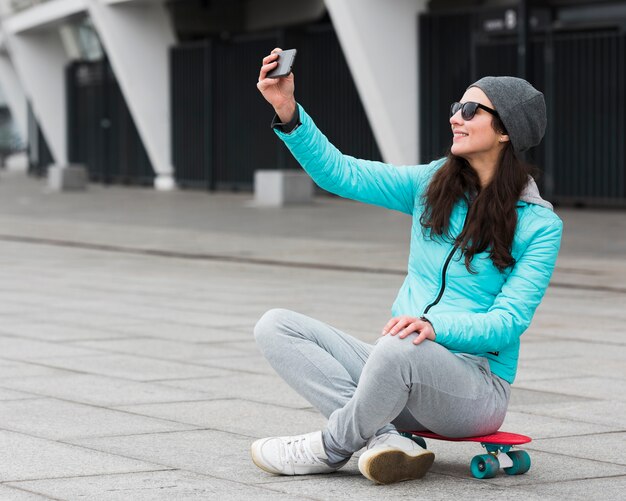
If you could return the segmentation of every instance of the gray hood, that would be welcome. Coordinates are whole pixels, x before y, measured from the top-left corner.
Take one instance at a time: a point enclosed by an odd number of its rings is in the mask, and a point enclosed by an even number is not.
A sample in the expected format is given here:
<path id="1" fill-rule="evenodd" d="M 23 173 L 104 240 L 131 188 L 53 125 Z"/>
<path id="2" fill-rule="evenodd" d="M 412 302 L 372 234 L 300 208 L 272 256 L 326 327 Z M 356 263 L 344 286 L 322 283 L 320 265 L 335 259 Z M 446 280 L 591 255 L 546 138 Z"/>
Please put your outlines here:
<path id="1" fill-rule="evenodd" d="M 553 210 L 552 204 L 545 200 L 541 197 L 537 186 L 535 180 L 529 176 L 529 180 L 527 184 L 523 190 L 520 196 L 520 200 L 528 203 L 537 205 Z"/>

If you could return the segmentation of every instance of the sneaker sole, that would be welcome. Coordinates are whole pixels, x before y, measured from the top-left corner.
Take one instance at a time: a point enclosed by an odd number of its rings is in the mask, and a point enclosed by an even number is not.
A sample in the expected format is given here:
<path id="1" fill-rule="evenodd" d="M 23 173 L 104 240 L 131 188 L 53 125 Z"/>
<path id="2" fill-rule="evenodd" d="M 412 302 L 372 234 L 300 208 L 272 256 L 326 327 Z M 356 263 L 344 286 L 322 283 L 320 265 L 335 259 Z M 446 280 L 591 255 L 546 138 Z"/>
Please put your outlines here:
<path id="1" fill-rule="evenodd" d="M 389 484 L 402 481 L 418 479 L 423 477 L 433 464 L 435 456 L 431 451 L 421 451 L 416 455 L 411 455 L 405 452 L 399 450 L 387 449 L 389 450 L 372 451 L 368 451 L 361 456 L 358 463 L 359 469 L 364 476 L 374 482 L 380 484 Z"/>

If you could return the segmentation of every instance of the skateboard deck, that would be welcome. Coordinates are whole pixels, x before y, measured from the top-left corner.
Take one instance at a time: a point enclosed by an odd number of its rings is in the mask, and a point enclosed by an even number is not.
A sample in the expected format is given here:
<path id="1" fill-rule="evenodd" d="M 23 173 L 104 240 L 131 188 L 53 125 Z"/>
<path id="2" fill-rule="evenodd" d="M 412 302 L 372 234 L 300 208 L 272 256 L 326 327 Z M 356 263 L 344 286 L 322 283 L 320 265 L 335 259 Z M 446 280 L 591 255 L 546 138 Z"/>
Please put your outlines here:
<path id="1" fill-rule="evenodd" d="M 526 473 L 531 467 L 530 455 L 525 451 L 521 450 L 511 451 L 512 447 L 531 442 L 531 438 L 524 435 L 501 431 L 489 435 L 473 437 L 452 438 L 439 435 L 429 431 L 403 431 L 401 434 L 410 438 L 420 445 L 425 448 L 426 444 L 423 438 L 455 442 L 478 442 L 486 449 L 487 454 L 475 455 L 470 464 L 470 471 L 475 478 L 481 479 L 494 477 L 501 467 L 507 475 L 518 475 Z"/>

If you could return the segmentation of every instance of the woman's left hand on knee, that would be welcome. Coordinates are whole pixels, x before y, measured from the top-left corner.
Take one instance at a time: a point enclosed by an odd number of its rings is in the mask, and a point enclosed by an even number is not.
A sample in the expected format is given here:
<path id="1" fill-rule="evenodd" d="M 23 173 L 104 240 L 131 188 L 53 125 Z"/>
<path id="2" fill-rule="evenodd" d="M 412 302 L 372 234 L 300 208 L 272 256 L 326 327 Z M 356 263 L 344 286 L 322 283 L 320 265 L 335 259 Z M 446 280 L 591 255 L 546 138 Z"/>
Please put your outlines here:
<path id="1" fill-rule="evenodd" d="M 393 336 L 397 334 L 399 338 L 403 339 L 414 333 L 418 334 L 413 343 L 417 345 L 427 339 L 435 341 L 436 335 L 430 322 L 415 317 L 405 316 L 400 316 L 398 317 L 393 317 L 384 327 L 382 333 L 383 336 L 389 334 Z"/>

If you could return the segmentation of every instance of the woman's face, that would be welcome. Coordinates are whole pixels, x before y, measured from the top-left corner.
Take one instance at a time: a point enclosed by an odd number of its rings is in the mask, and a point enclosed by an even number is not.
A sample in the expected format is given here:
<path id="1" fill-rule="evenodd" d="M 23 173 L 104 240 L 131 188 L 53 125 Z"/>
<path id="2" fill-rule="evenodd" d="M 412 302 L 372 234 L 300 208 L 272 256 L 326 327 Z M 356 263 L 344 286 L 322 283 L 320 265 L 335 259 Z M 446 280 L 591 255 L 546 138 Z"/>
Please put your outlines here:
<path id="1" fill-rule="evenodd" d="M 482 109 L 478 108 L 473 118 L 467 121 L 462 118 L 460 109 L 449 119 L 453 133 L 452 154 L 462 157 L 469 161 L 480 159 L 496 159 L 503 144 L 501 140 L 508 141 L 508 136 L 496 132 L 492 126 L 493 115 Z M 470 101 L 482 104 L 490 108 L 495 109 L 492 103 L 483 91 L 476 87 L 471 87 L 464 94 L 460 102 L 464 103 Z"/>

